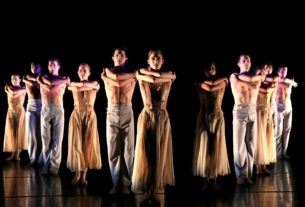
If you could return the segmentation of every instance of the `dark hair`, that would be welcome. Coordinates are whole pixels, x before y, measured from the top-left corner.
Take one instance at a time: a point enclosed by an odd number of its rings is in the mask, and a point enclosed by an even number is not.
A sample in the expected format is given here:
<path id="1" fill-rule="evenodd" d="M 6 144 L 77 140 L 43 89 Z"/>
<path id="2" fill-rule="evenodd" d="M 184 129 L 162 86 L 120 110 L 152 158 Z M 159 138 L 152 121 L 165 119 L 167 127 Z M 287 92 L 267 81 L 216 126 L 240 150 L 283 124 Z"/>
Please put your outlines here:
<path id="1" fill-rule="evenodd" d="M 42 69 L 41 64 L 35 61 L 34 61 L 30 63 L 32 64 L 30 65 L 34 65 L 35 67 L 40 69 L 40 73 Z"/>
<path id="2" fill-rule="evenodd" d="M 204 66 L 203 71 L 209 71 L 212 64 L 214 64 L 216 68 L 216 63 L 213 61 L 209 63 Z"/>
<path id="3" fill-rule="evenodd" d="M 117 47 L 113 49 L 113 54 L 111 55 L 114 55 L 115 51 L 121 51 L 119 52 L 124 51 L 126 56 L 127 58 L 127 55 L 128 51 L 126 47 Z"/>
<path id="4" fill-rule="evenodd" d="M 52 58 L 47 61 L 52 62 L 57 62 L 59 66 L 60 64 L 60 62 L 58 58 Z"/>
<path id="5" fill-rule="evenodd" d="M 288 68 L 288 66 L 283 64 L 279 65 L 277 72 L 279 72 L 281 68 L 285 68 L 284 67 Z"/>
<path id="6" fill-rule="evenodd" d="M 12 76 L 10 77 L 14 76 L 18 76 L 20 80 L 21 78 L 21 76 L 19 74 L 15 73 L 14 73 L 10 75 Z"/>
<path id="7" fill-rule="evenodd" d="M 250 55 L 246 53 L 242 53 L 244 54 L 239 55 L 238 62 L 240 61 L 241 57 L 249 57 L 251 59 Z"/>
<path id="8" fill-rule="evenodd" d="M 210 62 L 203 67 L 202 76 L 203 76 L 202 80 L 210 80 L 217 79 L 215 78 L 219 75 L 210 76 L 208 73 L 210 69 L 212 64 L 216 65 L 215 66 L 215 70 L 217 71 L 216 63 L 213 61 Z M 217 72 L 216 73 L 217 75 Z"/>
<path id="9" fill-rule="evenodd" d="M 81 67 L 79 66 L 84 66 L 88 67 L 89 71 L 90 72 L 91 72 L 91 68 L 89 64 L 87 63 L 82 63 L 78 66 Z"/>
<path id="10" fill-rule="evenodd" d="M 268 66 L 273 68 L 273 63 L 269 61 L 265 61 L 267 62 L 263 62 L 260 67 L 262 68 L 267 65 Z"/>
<path id="11" fill-rule="evenodd" d="M 164 60 L 164 57 L 163 52 L 159 49 L 152 49 L 154 50 L 149 50 L 148 54 L 148 58 L 153 54 L 157 54 L 161 55 Z"/>

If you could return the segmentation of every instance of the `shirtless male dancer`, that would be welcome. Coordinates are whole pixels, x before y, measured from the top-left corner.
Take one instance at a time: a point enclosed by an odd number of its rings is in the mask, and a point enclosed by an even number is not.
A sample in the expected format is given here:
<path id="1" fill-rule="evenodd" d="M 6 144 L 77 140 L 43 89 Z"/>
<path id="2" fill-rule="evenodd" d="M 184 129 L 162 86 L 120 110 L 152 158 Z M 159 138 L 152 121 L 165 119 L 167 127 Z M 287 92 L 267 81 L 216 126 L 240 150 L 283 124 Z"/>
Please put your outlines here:
<path id="1" fill-rule="evenodd" d="M 122 194 L 130 194 L 129 186 L 131 185 L 131 179 L 134 156 L 134 120 L 132 106 L 132 98 L 136 82 L 135 76 L 135 72 L 130 73 L 126 71 L 125 64 L 127 60 L 126 49 L 124 48 L 115 48 L 113 54 L 112 59 L 114 63 L 114 68 L 105 68 L 101 75 L 102 80 L 104 81 L 106 94 L 108 102 L 106 122 L 106 131 L 108 154 L 108 160 L 113 183 L 113 188 L 108 192 L 111 194 L 117 194 L 121 187 Z"/>
<path id="2" fill-rule="evenodd" d="M 284 66 L 280 66 L 278 70 L 279 81 L 276 92 L 276 104 L 277 108 L 276 115 L 276 128 L 275 133 L 276 141 L 277 155 L 279 159 L 284 158 L 288 159 L 287 151 L 289 140 L 292 124 L 292 112 L 291 95 L 292 87 L 296 87 L 299 85 L 292 79 L 285 78 L 288 71 L 288 67 Z"/>
<path id="3" fill-rule="evenodd" d="M 41 107 L 42 107 L 40 90 L 39 85 L 37 82 L 37 78 L 41 71 L 41 64 L 33 62 L 31 64 L 31 73 L 24 76 L 22 81 L 25 83 L 28 99 L 26 111 L 26 135 L 28 142 L 28 152 L 30 161 L 30 165 L 35 165 L 38 160 L 39 155 L 41 150 L 41 138 L 40 127 Z"/>
<path id="4" fill-rule="evenodd" d="M 250 75 L 249 72 L 251 65 L 251 60 L 249 55 L 244 54 L 240 56 L 237 64 L 240 69 L 240 73 L 233 73 L 230 77 L 231 87 L 234 98 L 235 103 L 233 111 L 233 148 L 234 160 L 235 172 L 237 180 L 237 184 L 251 184 L 254 182 L 251 180 L 253 169 L 254 159 L 256 147 L 257 119 L 256 106 L 259 89 L 260 84 L 264 77 L 264 75 Z"/>
<path id="5" fill-rule="evenodd" d="M 64 118 L 63 97 L 66 87 L 66 86 L 70 84 L 70 77 L 63 77 L 59 75 L 60 64 L 58 59 L 50 59 L 48 62 L 48 66 L 49 74 L 45 75 L 38 75 L 37 81 L 40 86 L 41 97 L 42 101 L 41 122 L 42 151 L 40 156 L 42 156 L 43 163 L 42 170 L 42 174 L 46 174 L 50 173 L 55 175 L 58 174 L 59 169 L 61 161 L 62 151 L 62 145 L 64 129 Z"/>

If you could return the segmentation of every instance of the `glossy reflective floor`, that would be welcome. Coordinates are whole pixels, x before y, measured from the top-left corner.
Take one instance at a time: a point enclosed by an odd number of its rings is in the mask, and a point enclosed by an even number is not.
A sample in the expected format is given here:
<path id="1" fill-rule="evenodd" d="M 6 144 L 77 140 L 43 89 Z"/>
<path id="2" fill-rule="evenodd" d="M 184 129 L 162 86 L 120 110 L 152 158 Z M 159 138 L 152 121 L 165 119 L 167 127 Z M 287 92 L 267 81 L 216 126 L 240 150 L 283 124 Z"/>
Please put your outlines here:
<path id="1" fill-rule="evenodd" d="M 0 206 L 18 207 L 22 206 L 27 207 L 62 207 L 66 206 L 81 207 L 103 207 L 107 206 L 116 207 L 121 206 L 125 207 L 140 206 L 188 206 L 192 207 L 213 206 L 266 206 L 270 207 L 287 206 L 301 206 L 301 190 L 304 186 L 302 183 L 303 179 L 301 173 L 297 175 L 295 166 L 291 160 L 280 160 L 277 164 L 269 167 L 273 175 L 266 177 L 256 176 L 254 185 L 248 186 L 236 186 L 234 176 L 227 176 L 219 179 L 220 191 L 214 191 L 210 189 L 204 192 L 200 190 L 202 182 L 201 178 L 191 178 L 192 181 L 178 182 L 176 187 L 167 189 L 167 195 L 159 194 L 154 196 L 147 200 L 144 195 L 125 195 L 109 196 L 107 193 L 110 187 L 109 182 L 105 182 L 102 173 L 97 171 L 88 173 L 89 186 L 71 186 L 70 182 L 73 176 L 70 172 L 61 170 L 58 176 L 45 175 L 41 175 L 37 169 L 28 166 L 24 163 L 20 161 L 2 161 L 1 168 L 0 192 L 1 194 Z"/>

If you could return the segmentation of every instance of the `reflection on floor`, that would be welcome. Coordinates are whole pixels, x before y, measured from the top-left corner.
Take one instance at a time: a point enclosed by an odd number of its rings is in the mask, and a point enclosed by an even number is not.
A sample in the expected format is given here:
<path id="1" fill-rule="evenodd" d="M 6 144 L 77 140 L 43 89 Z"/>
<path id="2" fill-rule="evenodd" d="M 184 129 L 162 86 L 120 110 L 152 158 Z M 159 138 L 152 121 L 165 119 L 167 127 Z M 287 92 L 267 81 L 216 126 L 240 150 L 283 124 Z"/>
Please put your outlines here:
<path id="1" fill-rule="evenodd" d="M 197 185 L 189 181 L 189 185 L 177 185 L 175 188 L 169 189 L 167 194 L 156 194 L 149 197 L 142 195 L 125 195 L 109 196 L 103 180 L 98 172 L 89 175 L 89 185 L 72 187 L 70 183 L 72 176 L 69 171 L 60 172 L 58 176 L 42 175 L 37 169 L 28 166 L 19 161 L 2 162 L 1 172 L 0 189 L 1 196 L 0 205 L 17 207 L 21 206 L 30 207 L 62 207 L 66 206 L 81 207 L 102 207 L 107 206 L 116 207 L 121 206 L 125 207 L 156 206 L 188 206 L 192 207 L 211 206 L 266 206 L 270 207 L 287 206 L 295 206 L 300 205 L 300 199 L 297 194 L 295 186 L 297 177 L 293 169 L 289 160 L 280 160 L 277 164 L 269 167 L 273 175 L 267 177 L 257 176 L 254 179 L 256 183 L 250 186 L 236 185 L 233 176 L 226 178 L 222 178 L 219 183 L 222 189 L 220 192 L 208 191 L 202 192 Z"/>

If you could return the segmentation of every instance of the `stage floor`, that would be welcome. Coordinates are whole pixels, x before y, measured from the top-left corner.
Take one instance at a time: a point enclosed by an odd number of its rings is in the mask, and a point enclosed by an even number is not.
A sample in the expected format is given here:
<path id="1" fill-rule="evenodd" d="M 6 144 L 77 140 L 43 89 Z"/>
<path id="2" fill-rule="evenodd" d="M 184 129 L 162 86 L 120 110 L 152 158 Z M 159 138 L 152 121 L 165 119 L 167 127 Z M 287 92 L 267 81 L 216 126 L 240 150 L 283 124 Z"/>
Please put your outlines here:
<path id="1" fill-rule="evenodd" d="M 301 192 L 298 190 L 305 186 L 300 183 L 305 180 L 297 172 L 291 160 L 280 160 L 274 165 L 269 167 L 272 173 L 269 177 L 254 176 L 254 185 L 236 185 L 235 180 L 233 176 L 226 176 L 219 179 L 220 191 L 209 190 L 205 191 L 200 191 L 202 180 L 199 178 L 194 178 L 188 182 L 177 182 L 176 187 L 167 188 L 167 194 L 159 194 L 153 195 L 148 199 L 143 195 L 121 195 L 111 196 L 107 193 L 111 187 L 109 180 L 105 181 L 103 173 L 99 171 L 91 171 L 88 175 L 89 186 L 73 186 L 70 184 L 73 174 L 67 170 L 61 170 L 59 175 L 41 175 L 41 172 L 36 168 L 28 166 L 21 161 L 2 161 L 1 166 L 1 171 L 0 190 L 1 196 L 0 205 L 11 207 L 62 207 L 66 206 L 77 207 L 100 207 L 109 206 L 113 207 L 122 206 L 126 207 L 139 206 L 185 206 L 192 207 L 215 206 L 241 206 L 245 207 L 258 206 L 278 207 L 281 206 L 301 206 Z"/>

